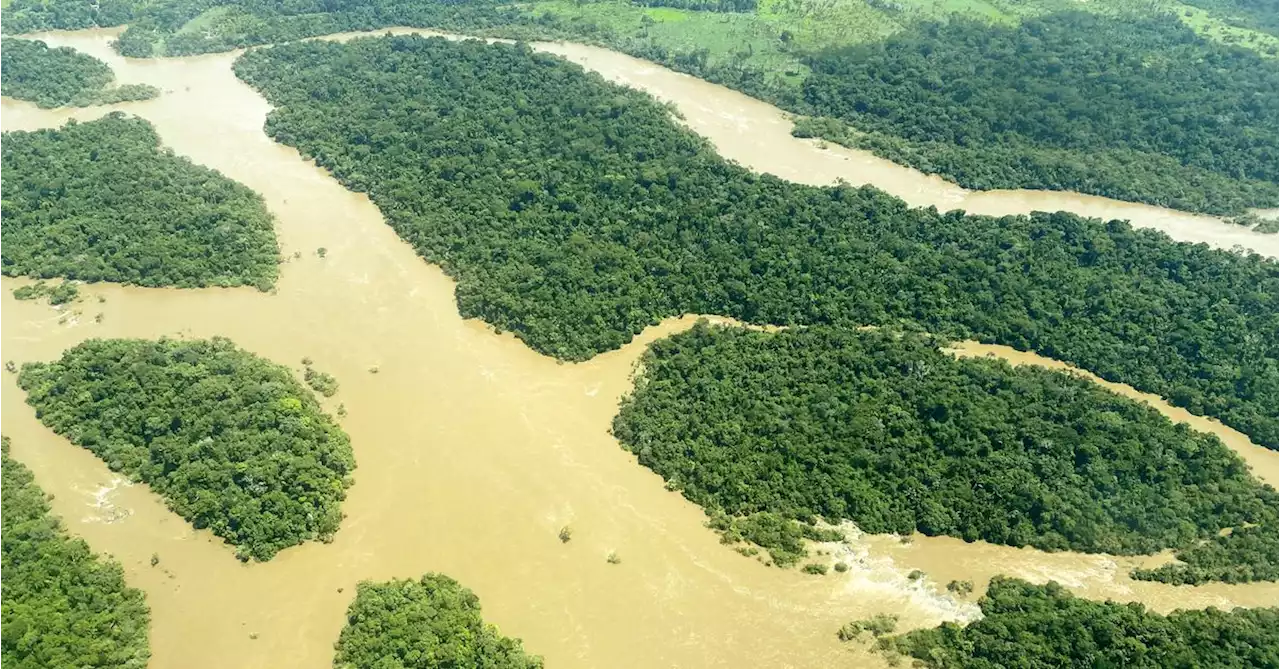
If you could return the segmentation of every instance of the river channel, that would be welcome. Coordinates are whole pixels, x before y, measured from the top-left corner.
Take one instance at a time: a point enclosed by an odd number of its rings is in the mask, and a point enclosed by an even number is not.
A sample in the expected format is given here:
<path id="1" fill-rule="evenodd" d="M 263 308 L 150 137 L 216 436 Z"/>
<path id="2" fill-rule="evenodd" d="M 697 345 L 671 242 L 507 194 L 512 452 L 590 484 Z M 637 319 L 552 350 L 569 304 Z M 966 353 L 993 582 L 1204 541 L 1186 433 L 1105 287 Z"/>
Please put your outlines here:
<path id="1" fill-rule="evenodd" d="M 267 564 L 240 564 L 229 547 L 168 511 L 144 486 L 124 483 L 90 453 L 51 433 L 38 422 L 11 374 L 3 374 L 2 416 L 15 458 L 29 465 L 72 531 L 123 562 L 129 583 L 145 590 L 152 612 L 152 669 L 326 668 L 357 581 L 446 572 L 479 594 L 487 618 L 556 668 L 755 667 L 876 667 L 884 661 L 860 646 L 838 642 L 834 633 L 843 622 L 881 612 L 900 614 L 904 628 L 973 617 L 972 599 L 952 599 L 941 586 L 953 578 L 983 583 L 995 574 L 1057 580 L 1086 597 L 1141 601 L 1156 609 L 1276 604 L 1276 583 L 1182 587 L 1129 581 L 1129 568 L 1166 559 L 1038 552 L 942 538 L 857 537 L 834 550 L 853 567 L 848 573 L 817 577 L 763 566 L 719 544 L 704 515 L 621 449 L 607 431 L 619 398 L 629 390 L 635 361 L 649 342 L 691 326 L 695 318 L 672 319 L 648 330 L 625 347 L 580 364 L 561 364 L 456 313 L 451 280 L 398 239 L 365 195 L 351 193 L 292 149 L 273 143 L 261 130 L 270 105 L 230 72 L 236 53 L 161 60 L 125 60 L 109 49 L 112 30 L 42 35 L 50 44 L 72 46 L 108 62 L 122 83 L 151 83 L 165 92 L 157 100 L 113 106 L 152 121 L 167 146 L 260 192 L 274 216 L 285 264 L 273 295 L 250 289 L 175 290 L 99 284 L 82 287 L 83 300 L 63 310 L 11 298 L 21 280 L 3 278 L 1 331 L 4 360 L 49 360 L 87 337 L 230 337 L 241 347 L 300 371 L 304 355 L 341 382 L 340 392 L 324 402 L 332 413 L 343 404 L 358 466 L 336 540 L 288 549 Z M 858 163 L 788 136 L 777 111 L 726 90 L 600 49 L 559 44 L 545 47 L 677 103 L 690 126 L 709 137 L 724 154 L 750 167 L 809 182 L 857 181 Z M 1265 480 L 1276 485 L 1278 457 L 1214 421 L 1188 416 L 1154 398 L 1111 383 L 1114 390 L 1148 401 L 1171 417 L 1219 434 Z M 95 119 L 108 108 L 45 111 L 6 99 L 0 112 L 4 131 L 58 126 L 68 118 Z M 999 354 L 1020 363 L 1055 364 L 1020 352 L 964 344 L 961 354 Z M 572 526 L 574 540 L 562 545 L 556 532 Z M 1213 237 L 1210 227 L 1174 229 Z M 925 570 L 925 580 L 907 580 L 912 569 Z"/>

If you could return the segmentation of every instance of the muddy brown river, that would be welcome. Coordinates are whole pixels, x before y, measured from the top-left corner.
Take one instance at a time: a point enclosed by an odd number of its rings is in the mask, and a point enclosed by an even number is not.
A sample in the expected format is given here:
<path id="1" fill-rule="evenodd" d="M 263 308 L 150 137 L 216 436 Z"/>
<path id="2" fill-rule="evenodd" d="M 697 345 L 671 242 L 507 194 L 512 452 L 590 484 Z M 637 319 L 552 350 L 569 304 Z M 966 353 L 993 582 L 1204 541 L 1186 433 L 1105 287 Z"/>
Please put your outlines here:
<path id="1" fill-rule="evenodd" d="M 1277 584 L 1177 587 L 1129 581 L 1129 568 L 1166 559 L 1040 552 L 946 539 L 857 536 L 827 549 L 853 567 L 848 573 L 817 577 L 763 566 L 721 545 L 700 512 L 622 450 L 606 431 L 637 359 L 648 342 L 690 326 L 694 318 L 674 319 L 648 330 L 626 347 L 580 364 L 560 364 L 457 314 L 451 280 L 401 242 L 365 196 L 348 192 L 324 172 L 262 134 L 267 102 L 231 74 L 232 54 L 143 61 L 122 59 L 109 49 L 110 31 L 44 36 L 51 44 L 73 46 L 109 62 L 122 83 L 153 83 L 165 92 L 158 100 L 114 106 L 151 120 L 167 146 L 262 193 L 276 223 L 285 263 L 275 295 L 248 289 L 177 290 L 85 285 L 82 300 L 64 310 L 11 298 L 21 280 L 4 278 L 0 327 L 5 361 L 47 360 L 88 337 L 229 337 L 245 349 L 300 370 L 304 355 L 341 381 L 341 390 L 323 403 L 333 412 L 343 404 L 358 466 L 335 541 L 293 547 L 266 564 L 240 564 L 229 547 L 170 512 L 144 485 L 128 485 L 91 455 L 40 425 L 11 374 L 3 375 L 2 416 L 14 457 L 30 466 L 72 531 L 123 562 L 129 583 L 145 590 L 152 610 L 152 669 L 326 668 L 357 581 L 445 572 L 475 590 L 487 618 L 556 668 L 757 667 L 882 666 L 881 658 L 834 636 L 843 622 L 881 612 L 900 614 L 905 628 L 971 618 L 974 598 L 954 599 L 942 586 L 953 578 L 983 583 L 994 574 L 1057 580 L 1087 597 L 1142 601 L 1161 611 L 1184 607 L 1276 604 Z M 600 49 L 559 44 L 547 48 L 677 103 L 689 123 L 732 159 L 804 182 L 857 181 L 855 160 L 789 137 L 778 112 L 729 91 Z M 1277 481 L 1277 456 L 1213 421 L 1189 416 L 1154 398 L 1108 384 L 1200 429 L 1216 432 L 1268 482 Z M 68 118 L 95 119 L 105 108 L 47 111 L 5 99 L 0 122 L 5 130 L 57 126 Z M 997 354 L 1021 363 L 1057 364 L 1003 348 L 961 345 L 961 354 Z M 573 541 L 562 545 L 556 532 L 572 526 Z M 913 568 L 928 574 L 918 583 L 906 579 Z M 1210 236 L 1217 228 L 1173 228 Z"/>

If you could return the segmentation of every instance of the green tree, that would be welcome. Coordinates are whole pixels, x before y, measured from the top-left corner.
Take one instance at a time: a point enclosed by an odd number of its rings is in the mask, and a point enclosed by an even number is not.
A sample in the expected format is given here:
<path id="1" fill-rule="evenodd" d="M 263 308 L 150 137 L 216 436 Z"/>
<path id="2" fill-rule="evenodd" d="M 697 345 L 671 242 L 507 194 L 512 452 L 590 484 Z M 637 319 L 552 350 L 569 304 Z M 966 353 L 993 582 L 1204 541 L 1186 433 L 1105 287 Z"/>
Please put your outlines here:
<path id="1" fill-rule="evenodd" d="M 55 667 L 118 669 L 145 669 L 149 657 L 148 638 L 149 611 L 142 591 L 126 586 L 121 567 L 117 562 L 96 556 L 82 539 L 69 537 L 60 520 L 52 514 L 44 494 L 25 465 L 9 458 L 9 438 L 4 436 L 0 513 L 2 532 L 0 556 L 0 581 L 4 594 L 0 607 L 0 660 L 7 669 L 39 669 Z"/>
<path id="2" fill-rule="evenodd" d="M 268 560 L 282 549 L 312 539 L 327 539 L 336 532 L 342 517 L 340 507 L 355 464 L 347 435 L 322 411 L 313 395 L 285 368 L 238 349 L 226 338 L 194 341 L 90 340 L 66 351 L 58 362 L 24 364 L 18 380 L 43 424 L 94 453 L 111 468 L 148 484 L 171 508 L 198 529 L 206 528 L 238 547 L 241 559 Z"/>

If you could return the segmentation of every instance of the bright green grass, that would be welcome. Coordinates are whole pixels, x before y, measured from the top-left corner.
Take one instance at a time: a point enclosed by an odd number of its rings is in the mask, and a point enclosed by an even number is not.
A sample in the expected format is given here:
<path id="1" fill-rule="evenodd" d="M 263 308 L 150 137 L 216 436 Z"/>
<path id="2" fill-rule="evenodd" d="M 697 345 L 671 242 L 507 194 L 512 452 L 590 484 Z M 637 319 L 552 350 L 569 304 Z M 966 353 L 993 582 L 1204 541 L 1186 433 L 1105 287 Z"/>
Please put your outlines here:
<path id="1" fill-rule="evenodd" d="M 795 77 L 807 71 L 796 56 L 785 50 L 782 33 L 788 30 L 794 33 L 802 29 L 798 22 L 780 21 L 752 14 L 704 12 L 667 8 L 643 8 L 623 2 L 600 2 L 583 5 L 567 0 L 553 0 L 523 5 L 533 15 L 548 13 L 564 19 L 575 19 L 606 27 L 619 36 L 638 43 L 646 43 L 675 52 L 690 52 L 707 49 L 709 62 L 719 64 L 735 62 L 785 78 Z"/>
<path id="2" fill-rule="evenodd" d="M 227 17 L 229 13 L 235 12 L 236 8 L 229 6 L 218 6 L 205 11 L 193 19 L 184 24 L 177 32 L 178 35 L 189 34 L 206 30 Z"/>
<path id="3" fill-rule="evenodd" d="M 1182 22 L 1201 36 L 1216 42 L 1244 47 L 1264 55 L 1275 56 L 1280 49 L 1280 38 L 1266 33 L 1229 25 L 1202 9 L 1174 2 L 1168 5 L 1179 17 Z"/>

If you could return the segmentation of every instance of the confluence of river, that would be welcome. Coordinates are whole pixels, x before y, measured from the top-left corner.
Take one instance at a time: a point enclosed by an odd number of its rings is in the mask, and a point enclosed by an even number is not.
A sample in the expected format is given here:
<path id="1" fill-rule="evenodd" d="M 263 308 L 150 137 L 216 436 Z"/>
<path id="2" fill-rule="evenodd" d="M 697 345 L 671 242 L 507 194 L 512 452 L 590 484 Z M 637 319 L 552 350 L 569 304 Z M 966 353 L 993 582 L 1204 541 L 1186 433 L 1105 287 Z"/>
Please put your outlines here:
<path id="1" fill-rule="evenodd" d="M 83 287 L 84 299 L 64 311 L 11 298 L 21 280 L 3 279 L 2 342 L 6 361 L 48 360 L 88 337 L 226 336 L 250 351 L 298 369 L 304 355 L 341 381 L 341 391 L 325 403 L 331 413 L 344 404 L 358 467 L 336 540 L 291 548 L 267 564 L 240 564 L 229 547 L 174 515 L 145 486 L 123 483 L 92 455 L 43 428 L 8 374 L 0 401 L 13 456 L 29 465 L 72 531 L 123 562 L 129 583 L 145 590 L 152 610 L 152 669 L 326 667 L 357 581 L 446 572 L 479 594 L 487 619 L 559 668 L 882 666 L 882 660 L 859 645 L 838 643 L 834 633 L 843 622 L 881 612 L 900 614 L 904 628 L 972 617 L 974 606 L 945 593 L 941 585 L 955 578 L 982 584 L 995 574 L 1059 581 L 1086 597 L 1141 601 L 1156 609 L 1275 604 L 1276 583 L 1176 587 L 1128 580 L 1130 567 L 1168 559 L 1038 552 L 942 538 L 859 537 L 839 549 L 853 569 L 821 578 L 762 566 L 722 546 L 700 512 L 622 450 L 607 431 L 619 397 L 629 390 L 633 364 L 648 343 L 691 326 L 691 316 L 648 329 L 625 347 L 580 364 L 561 364 L 456 313 L 452 281 L 399 240 L 365 195 L 351 193 L 291 149 L 275 144 L 262 133 L 268 103 L 231 74 L 236 53 L 163 60 L 123 60 L 108 47 L 113 30 L 43 35 L 51 45 L 71 46 L 109 62 L 121 83 L 153 83 L 165 92 L 156 100 L 114 106 L 152 121 L 167 146 L 262 193 L 276 223 L 286 263 L 275 295 L 247 289 L 175 290 L 99 284 Z M 750 167 L 823 182 L 842 164 L 779 129 L 777 153 L 758 129 L 782 120 L 753 101 L 737 119 L 705 127 L 693 109 L 735 109 L 739 95 L 605 50 L 561 44 L 546 47 L 638 86 L 674 97 L 692 128 L 710 135 L 719 149 Z M 92 119 L 112 108 L 43 111 L 5 99 L 4 130 L 57 126 L 69 118 Z M 1276 484 L 1278 456 L 1213 421 L 1190 416 L 1193 426 L 1215 432 L 1245 456 L 1263 480 Z M 995 353 L 1021 362 L 1056 363 L 998 348 L 964 345 L 973 354 Z M 1155 398 L 1143 397 L 1178 421 L 1189 417 Z M 575 530 L 568 545 L 555 536 L 566 524 Z M 905 577 L 914 568 L 928 573 L 919 583 Z M 756 149 L 728 150 L 736 140 Z M 615 550 L 622 564 L 605 561 Z"/>

